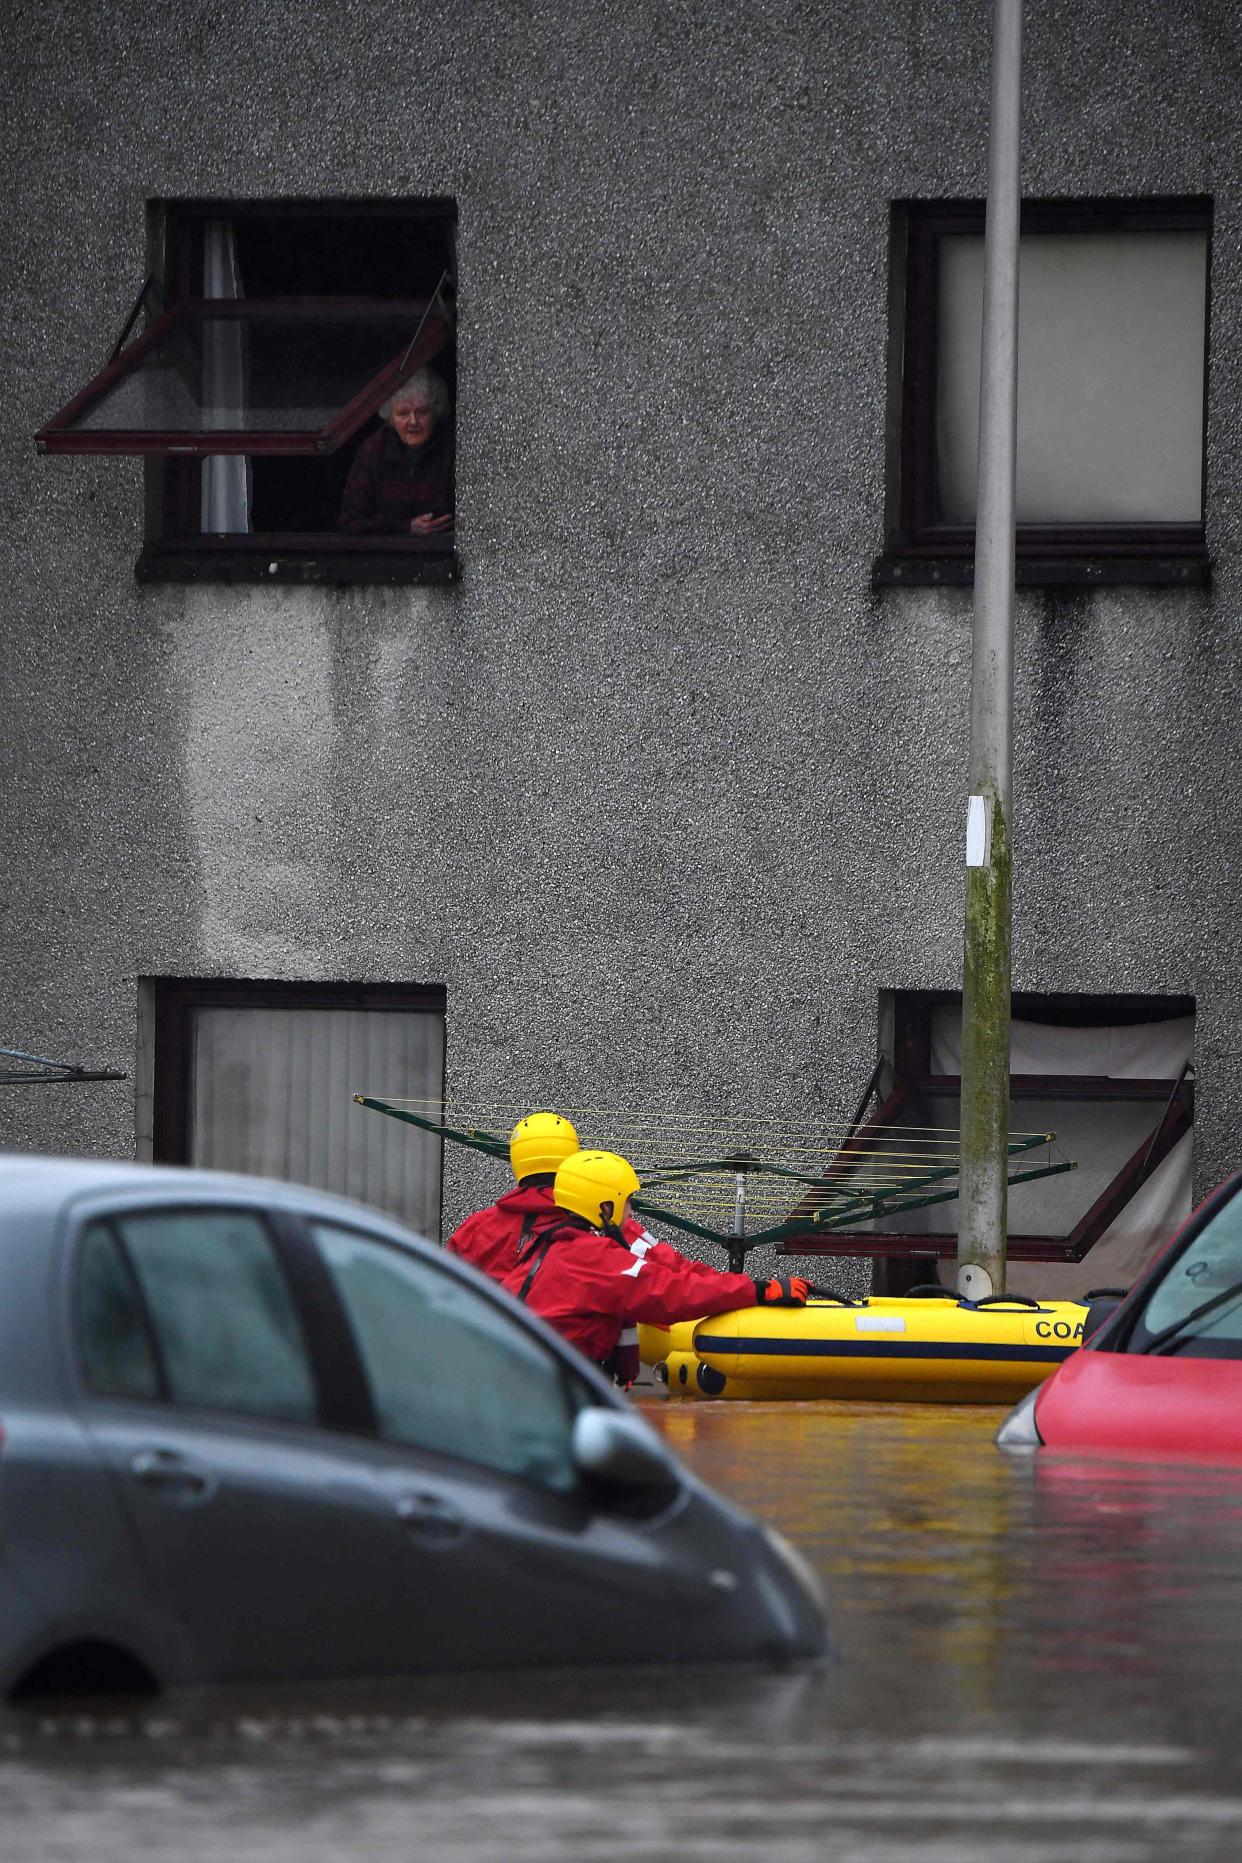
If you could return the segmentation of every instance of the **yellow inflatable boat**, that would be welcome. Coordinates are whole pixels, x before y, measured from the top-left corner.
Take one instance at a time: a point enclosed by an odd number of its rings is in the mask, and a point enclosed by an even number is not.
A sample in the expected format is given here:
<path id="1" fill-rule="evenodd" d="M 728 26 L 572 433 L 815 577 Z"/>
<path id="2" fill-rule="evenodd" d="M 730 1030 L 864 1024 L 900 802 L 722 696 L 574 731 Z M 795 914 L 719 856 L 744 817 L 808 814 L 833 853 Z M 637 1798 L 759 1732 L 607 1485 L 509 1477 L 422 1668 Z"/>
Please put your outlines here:
<path id="1" fill-rule="evenodd" d="M 728 1399 L 865 1399 L 991 1404 L 1011 1404 L 1046 1377 L 1082 1340 L 1087 1306 L 1065 1301 L 1038 1302 L 1023 1296 L 996 1296 L 978 1303 L 965 1302 L 946 1290 L 946 1297 L 873 1298 L 857 1302 L 811 1299 L 804 1308 L 752 1308 L 681 1323 L 668 1330 L 640 1326 L 641 1355 L 675 1394 Z"/>

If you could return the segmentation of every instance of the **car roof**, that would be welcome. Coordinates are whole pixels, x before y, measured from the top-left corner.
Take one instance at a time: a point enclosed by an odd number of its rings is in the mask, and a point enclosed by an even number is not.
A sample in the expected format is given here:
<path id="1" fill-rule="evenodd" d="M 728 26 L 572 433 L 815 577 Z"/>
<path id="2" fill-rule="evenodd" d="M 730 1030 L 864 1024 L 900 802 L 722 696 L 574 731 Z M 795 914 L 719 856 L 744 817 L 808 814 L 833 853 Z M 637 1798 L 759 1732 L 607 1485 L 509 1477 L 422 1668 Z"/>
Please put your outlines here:
<path id="1" fill-rule="evenodd" d="M 27 1208 L 55 1209 L 87 1195 L 135 1194 L 145 1200 L 155 1194 L 200 1202 L 214 1197 L 293 1208 L 334 1212 L 382 1228 L 407 1240 L 416 1233 L 374 1208 L 327 1191 L 274 1179 L 188 1167 L 146 1164 L 122 1160 L 70 1158 L 43 1154 L 0 1153 L 0 1195 L 10 1207 L 17 1201 Z"/>
<path id="2" fill-rule="evenodd" d="M 46 1260 L 48 1243 L 62 1219 L 84 1204 L 86 1217 L 107 1213 L 111 1198 L 133 1198 L 137 1203 L 237 1201 L 328 1217 L 378 1233 L 419 1253 L 434 1252 L 444 1272 L 472 1283 L 492 1301 L 508 1306 L 513 1303 L 485 1275 L 457 1256 L 443 1255 L 437 1244 L 371 1206 L 307 1186 L 253 1176 L 166 1165 L 157 1166 L 128 1161 L 0 1152 L 0 1236 L 7 1262 L 11 1254 L 25 1260 L 32 1273 Z M 571 1370 L 594 1391 L 593 1402 L 624 1409 L 626 1405 L 601 1374 L 539 1316 L 522 1308 L 521 1321 L 544 1340 Z M 46 1362 L 47 1350 L 40 1346 L 33 1357 Z"/>

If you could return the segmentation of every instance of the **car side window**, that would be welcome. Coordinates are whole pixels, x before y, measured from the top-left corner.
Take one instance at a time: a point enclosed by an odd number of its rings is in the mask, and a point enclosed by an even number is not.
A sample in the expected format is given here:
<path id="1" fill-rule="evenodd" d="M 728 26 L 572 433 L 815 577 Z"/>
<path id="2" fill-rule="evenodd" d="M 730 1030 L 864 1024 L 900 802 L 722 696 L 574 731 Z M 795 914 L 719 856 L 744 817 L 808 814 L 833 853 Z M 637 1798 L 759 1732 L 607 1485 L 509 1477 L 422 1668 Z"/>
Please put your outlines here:
<path id="1" fill-rule="evenodd" d="M 557 1358 L 498 1305 L 449 1274 L 400 1250 L 336 1225 L 317 1223 L 312 1228 L 348 1315 L 369 1380 L 381 1435 L 389 1441 L 435 1451 L 564 1491 L 577 1484 L 571 1449 L 571 1402 L 568 1382 Z"/>
<path id="2" fill-rule="evenodd" d="M 140 1284 L 163 1362 L 169 1397 L 175 1402 L 295 1421 L 315 1422 L 317 1405 L 307 1348 L 287 1284 L 262 1219 L 249 1211 L 181 1209 L 131 1213 L 114 1220 Z"/>
<path id="3" fill-rule="evenodd" d="M 96 1394 L 153 1400 L 161 1395 L 159 1370 L 150 1335 L 143 1318 L 138 1291 L 109 1227 L 95 1222 L 84 1233 L 78 1253 L 73 1295 L 74 1329 L 86 1386 Z"/>

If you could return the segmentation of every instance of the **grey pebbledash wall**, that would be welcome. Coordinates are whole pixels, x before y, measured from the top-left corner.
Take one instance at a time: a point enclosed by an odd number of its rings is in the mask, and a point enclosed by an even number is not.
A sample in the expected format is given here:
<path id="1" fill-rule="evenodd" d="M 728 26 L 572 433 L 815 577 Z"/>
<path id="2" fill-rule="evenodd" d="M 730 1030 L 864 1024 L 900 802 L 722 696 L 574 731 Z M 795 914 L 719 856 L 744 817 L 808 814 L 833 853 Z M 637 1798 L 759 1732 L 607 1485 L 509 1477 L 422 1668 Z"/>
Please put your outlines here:
<path id="1" fill-rule="evenodd" d="M 952 0 L 563 4 L 151 4 L 12 4 L 3 25 L 7 357 L 3 608 L 4 928 L 0 1042 L 134 1070 L 137 976 L 165 974 L 445 982 L 450 1090 L 458 1095 L 844 1115 L 872 1066 L 878 989 L 959 983 L 970 591 L 871 589 L 870 564 L 883 543 L 890 202 L 984 190 L 989 7 Z M 1042 0 L 1028 7 L 1024 188 L 1036 195 L 1212 194 L 1215 202 L 1207 485 L 1210 590 L 1025 591 L 1018 600 L 1015 984 L 1026 989 L 1195 993 L 1201 1187 L 1237 1162 L 1240 1091 L 1237 881 L 1242 247 L 1237 96 L 1242 34 L 1230 0 Z M 137 587 L 142 471 L 136 462 L 37 459 L 30 434 L 104 358 L 144 273 L 144 203 L 153 196 L 454 195 L 459 209 L 459 533 L 463 580 L 453 589 Z M 13 1145 L 126 1155 L 134 1146 L 133 1079 L 121 1085 L 10 1090 L 0 1098 L 0 1140 Z M 445 1215 L 454 1219 L 484 1180 L 452 1158 Z"/>

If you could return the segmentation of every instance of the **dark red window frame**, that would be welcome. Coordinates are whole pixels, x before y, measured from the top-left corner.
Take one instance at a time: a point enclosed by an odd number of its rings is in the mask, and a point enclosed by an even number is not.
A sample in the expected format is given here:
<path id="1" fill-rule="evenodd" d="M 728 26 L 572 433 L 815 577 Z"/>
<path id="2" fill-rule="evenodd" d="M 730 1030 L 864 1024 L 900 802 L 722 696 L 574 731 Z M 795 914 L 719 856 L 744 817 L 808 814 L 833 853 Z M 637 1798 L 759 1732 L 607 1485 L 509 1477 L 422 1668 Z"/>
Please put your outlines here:
<path id="1" fill-rule="evenodd" d="M 449 339 L 448 324 L 433 300 L 346 300 L 322 298 L 286 298 L 258 300 L 193 299 L 181 301 L 153 320 L 141 336 L 127 345 L 35 435 L 36 446 L 46 453 L 181 456 L 238 455 L 314 456 L 334 452 L 362 426 L 409 374 L 433 358 Z M 83 429 L 75 423 L 126 374 L 136 373 L 152 350 L 192 319 L 206 315 L 229 322 L 248 323 L 270 320 L 359 321 L 381 317 L 386 321 L 405 313 L 410 319 L 411 341 L 321 428 L 296 430 Z"/>
<path id="2" fill-rule="evenodd" d="M 1194 1082 L 1186 1072 L 1175 1081 L 1070 1075 L 1031 1075 L 1011 1077 L 1011 1102 L 1018 1107 L 1024 1097 L 1102 1102 L 1141 1101 L 1152 1105 L 1152 1123 L 1149 1132 L 1068 1235 L 1010 1234 L 1007 1246 L 1010 1259 L 1079 1263 L 1194 1123 Z M 776 1252 L 795 1255 L 955 1257 L 958 1239 L 954 1233 L 881 1233 L 859 1230 L 827 1232 L 823 1237 L 780 1244 Z M 887 1126 L 901 1124 L 900 1113 L 909 1101 L 921 1097 L 960 1097 L 961 1083 L 959 1076 L 916 1074 L 899 1081 L 891 1094 L 843 1148 L 841 1156 Z M 1011 1160 L 1011 1171 L 1021 1171 L 1021 1159 Z"/>
<path id="3" fill-rule="evenodd" d="M 152 1162 L 188 1165 L 191 1149 L 194 1012 L 200 1008 L 427 1010 L 446 1015 L 448 993 L 443 985 L 180 978 L 143 978 L 151 999 L 153 1043 L 152 1078 Z"/>
<path id="4" fill-rule="evenodd" d="M 35 437 L 46 453 L 142 454 L 147 474 L 145 542 L 134 572 L 142 582 L 451 583 L 460 573 L 453 532 L 434 537 L 347 534 L 331 528 L 300 531 L 267 529 L 222 535 L 202 533 L 199 517 L 202 458 L 212 454 L 290 459 L 325 458 L 363 427 L 403 377 L 454 343 L 453 261 L 457 208 L 452 197 L 388 198 L 365 197 L 266 198 L 203 197 L 150 202 L 150 272 L 109 363 Z M 370 225 L 379 239 L 388 225 L 408 235 L 421 226 L 445 257 L 448 325 L 435 308 L 426 316 L 416 350 L 397 356 L 316 434 L 147 435 L 154 444 L 98 444 L 103 435 L 65 437 L 68 422 L 117 378 L 134 348 L 160 340 L 150 327 L 128 345 L 131 327 L 145 311 L 155 325 L 207 304 L 214 314 L 251 314 L 261 307 L 286 314 L 300 302 L 328 313 L 339 300 L 331 296 L 236 299 L 204 298 L 202 231 L 208 221 L 224 218 L 255 225 L 306 225 L 354 216 Z M 350 312 L 416 310 L 421 318 L 429 300 L 415 295 L 350 298 Z"/>
<path id="5" fill-rule="evenodd" d="M 910 574 L 915 561 L 934 559 L 945 567 L 944 580 L 961 580 L 952 565 L 968 567 L 974 553 L 974 526 L 944 523 L 937 516 L 936 439 L 936 390 L 938 363 L 938 270 L 940 241 L 945 235 L 984 232 L 983 201 L 900 202 L 894 210 L 904 225 L 905 288 L 900 379 L 900 443 L 897 452 L 896 521 L 885 552 L 875 567 L 877 581 L 922 580 Z M 1204 523 L 1017 525 L 1018 580 L 1046 578 L 1024 575 L 1024 565 L 1089 558 L 1099 559 L 1099 580 L 1200 580 L 1190 565 L 1206 560 Z M 1204 230 L 1208 240 L 1208 311 L 1204 335 L 1204 442 L 1206 447 L 1208 329 L 1210 325 L 1212 201 L 1198 196 L 1123 200 L 1024 200 L 1021 223 L 1023 233 Z M 1118 570 L 1123 559 L 1148 565 L 1148 574 L 1128 578 Z M 1166 574 L 1151 571 L 1159 560 L 1168 566 Z"/>

